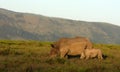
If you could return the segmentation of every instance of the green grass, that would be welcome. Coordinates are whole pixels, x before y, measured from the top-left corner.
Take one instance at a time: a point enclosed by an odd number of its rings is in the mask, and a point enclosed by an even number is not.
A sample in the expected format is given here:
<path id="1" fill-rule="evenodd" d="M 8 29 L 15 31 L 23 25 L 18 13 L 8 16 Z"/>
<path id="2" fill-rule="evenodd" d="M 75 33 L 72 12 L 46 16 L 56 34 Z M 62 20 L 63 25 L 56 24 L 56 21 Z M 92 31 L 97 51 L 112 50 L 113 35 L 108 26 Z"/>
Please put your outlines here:
<path id="1" fill-rule="evenodd" d="M 50 44 L 53 42 L 49 42 L 31 41 L 26 41 L 8 40 L 0 40 L 0 72 L 119 72 L 120 70 L 120 45 L 114 45 L 106 44 L 108 45 L 102 44 L 94 44 L 95 49 L 96 48 L 100 48 L 105 56 L 106 56 L 106 59 L 102 60 L 95 59 L 85 60 L 81 60 L 78 58 L 65 59 L 61 59 L 58 57 L 54 59 L 50 59 L 49 56 L 50 48 Z"/>

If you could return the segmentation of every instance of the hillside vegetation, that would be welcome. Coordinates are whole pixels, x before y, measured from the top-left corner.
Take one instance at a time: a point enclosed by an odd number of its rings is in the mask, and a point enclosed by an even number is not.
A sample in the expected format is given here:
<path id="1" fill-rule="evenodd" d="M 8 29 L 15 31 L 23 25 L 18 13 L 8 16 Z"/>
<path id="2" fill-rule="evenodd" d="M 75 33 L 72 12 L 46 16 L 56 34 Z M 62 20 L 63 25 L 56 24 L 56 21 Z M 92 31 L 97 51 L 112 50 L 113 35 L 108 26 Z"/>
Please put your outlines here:
<path id="1" fill-rule="evenodd" d="M 85 60 L 81 60 L 77 57 L 72 58 L 68 59 L 61 59 L 58 57 L 54 59 L 50 59 L 49 57 L 50 45 L 52 42 L 47 42 L 31 41 L 19 40 L 21 41 L 15 40 L 0 40 L 0 72 L 119 72 L 120 70 L 120 45 L 114 45 L 106 44 L 108 45 L 100 44 L 94 44 L 95 49 L 96 48 L 100 48 L 101 49 L 103 53 L 106 58 L 103 60 L 99 60 L 95 58 L 96 59 Z"/>
<path id="2" fill-rule="evenodd" d="M 0 39 L 20 40 L 33 40 L 50 41 L 54 41 L 62 37 L 69 37 L 82 36 L 87 37 L 93 41 L 91 42 L 100 43 L 118 44 L 120 44 L 120 37 L 119 39 L 120 33 L 120 27 L 118 26 L 107 23 L 101 22 L 93 22 L 79 21 L 66 19 L 50 17 L 39 15 L 32 14 L 26 13 L 22 13 L 10 11 L 11 10 L 0 9 Z"/>

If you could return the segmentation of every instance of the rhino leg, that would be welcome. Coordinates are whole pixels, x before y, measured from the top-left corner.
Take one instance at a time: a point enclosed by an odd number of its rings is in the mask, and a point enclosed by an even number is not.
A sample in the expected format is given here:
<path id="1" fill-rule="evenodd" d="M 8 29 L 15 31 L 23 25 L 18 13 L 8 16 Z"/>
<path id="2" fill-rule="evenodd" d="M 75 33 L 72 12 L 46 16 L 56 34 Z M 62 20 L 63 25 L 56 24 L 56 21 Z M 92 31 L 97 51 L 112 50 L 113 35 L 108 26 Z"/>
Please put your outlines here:
<path id="1" fill-rule="evenodd" d="M 102 55 L 98 55 L 98 59 L 103 59 Z"/>
<path id="2" fill-rule="evenodd" d="M 82 52 L 80 58 L 80 59 L 84 59 L 85 58 L 85 54 L 86 53 Z"/>
<path id="3" fill-rule="evenodd" d="M 61 53 L 60 56 L 60 58 L 64 58 L 66 54 L 67 53 Z"/>
<path id="4" fill-rule="evenodd" d="M 67 49 L 61 49 L 60 52 L 60 58 L 64 58 L 66 55 L 68 51 Z"/>
<path id="5" fill-rule="evenodd" d="M 102 54 L 102 53 L 99 49 L 98 55 L 98 59 L 103 59 Z"/>
<path id="6" fill-rule="evenodd" d="M 88 57 L 87 55 L 85 59 L 88 60 L 90 58 L 89 54 Z"/>

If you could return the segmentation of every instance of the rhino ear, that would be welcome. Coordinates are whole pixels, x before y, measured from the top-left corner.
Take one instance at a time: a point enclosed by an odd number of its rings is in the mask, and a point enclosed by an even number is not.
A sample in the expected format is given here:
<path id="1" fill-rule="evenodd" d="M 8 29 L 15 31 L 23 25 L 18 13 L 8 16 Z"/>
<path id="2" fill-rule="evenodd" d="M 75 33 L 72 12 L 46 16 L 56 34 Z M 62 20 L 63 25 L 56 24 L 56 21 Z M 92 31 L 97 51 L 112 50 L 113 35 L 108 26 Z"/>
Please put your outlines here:
<path id="1" fill-rule="evenodd" d="M 51 47 L 54 48 L 54 44 L 51 44 Z"/>

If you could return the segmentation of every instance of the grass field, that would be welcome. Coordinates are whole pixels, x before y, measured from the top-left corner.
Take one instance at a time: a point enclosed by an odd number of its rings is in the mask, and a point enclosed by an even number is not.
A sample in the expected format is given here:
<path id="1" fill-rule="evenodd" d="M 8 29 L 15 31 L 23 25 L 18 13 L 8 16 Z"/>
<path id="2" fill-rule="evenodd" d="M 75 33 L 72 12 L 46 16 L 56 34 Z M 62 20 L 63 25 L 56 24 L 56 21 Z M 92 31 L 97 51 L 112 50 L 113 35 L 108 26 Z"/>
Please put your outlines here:
<path id="1" fill-rule="evenodd" d="M 54 59 L 50 59 L 49 56 L 50 46 L 51 42 L 46 42 L 32 41 L 28 41 L 6 40 L 0 40 L 0 72 L 120 72 L 120 45 L 114 45 L 94 44 L 95 49 L 96 48 L 100 48 L 105 56 L 106 56 L 106 59 L 102 60 L 94 59 L 85 60 L 81 60 L 77 57 L 69 59 L 60 59 L 59 57 Z"/>

